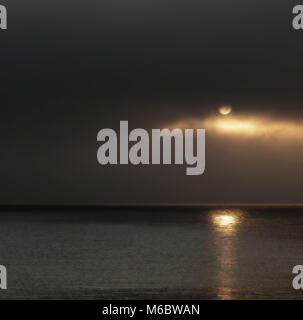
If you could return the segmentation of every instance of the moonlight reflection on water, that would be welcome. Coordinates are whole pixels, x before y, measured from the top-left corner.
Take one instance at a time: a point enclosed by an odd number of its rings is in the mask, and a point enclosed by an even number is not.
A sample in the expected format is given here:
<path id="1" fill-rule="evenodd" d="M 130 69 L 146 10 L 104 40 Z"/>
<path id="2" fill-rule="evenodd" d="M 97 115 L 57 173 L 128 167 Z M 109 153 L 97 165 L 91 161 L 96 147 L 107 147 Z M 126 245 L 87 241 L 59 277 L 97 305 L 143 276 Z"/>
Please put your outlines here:
<path id="1" fill-rule="evenodd" d="M 242 223 L 245 213 L 245 211 L 240 209 L 218 209 L 209 211 L 211 221 L 214 228 L 214 235 L 217 252 L 216 256 L 217 258 L 217 271 L 216 275 L 217 287 L 217 295 L 219 299 L 232 299 L 232 292 L 233 288 L 236 283 L 236 267 L 238 262 L 235 244 L 236 238 L 235 236 L 241 223 Z"/>

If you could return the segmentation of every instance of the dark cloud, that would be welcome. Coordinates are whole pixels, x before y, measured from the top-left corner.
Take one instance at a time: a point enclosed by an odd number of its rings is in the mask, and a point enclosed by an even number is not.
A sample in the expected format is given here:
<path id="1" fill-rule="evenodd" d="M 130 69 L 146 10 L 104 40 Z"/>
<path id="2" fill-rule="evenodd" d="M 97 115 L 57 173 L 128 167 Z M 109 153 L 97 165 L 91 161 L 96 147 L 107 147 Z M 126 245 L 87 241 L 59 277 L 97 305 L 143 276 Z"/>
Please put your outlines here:
<path id="1" fill-rule="evenodd" d="M 184 176 L 184 168 L 166 167 L 135 168 L 131 167 L 99 167 L 96 161 L 96 134 L 102 127 L 118 127 L 120 120 L 129 120 L 133 127 L 153 127 L 188 117 L 204 117 L 213 113 L 220 104 L 232 104 L 235 112 L 269 114 L 282 119 L 297 119 L 302 117 L 302 61 L 303 50 L 302 33 L 291 29 L 292 9 L 297 1 L 225 1 L 161 0 L 99 1 L 95 0 L 13 1 L 2 0 L 9 12 L 9 31 L 0 33 L 1 56 L 1 145 L 2 149 L 1 170 L 1 203 L 85 203 L 158 201 L 203 202 L 299 202 L 302 174 L 298 159 L 302 159 L 298 150 L 286 148 L 287 161 L 264 145 L 257 145 L 250 149 L 233 141 L 209 138 L 207 170 L 204 176 L 191 178 Z"/>

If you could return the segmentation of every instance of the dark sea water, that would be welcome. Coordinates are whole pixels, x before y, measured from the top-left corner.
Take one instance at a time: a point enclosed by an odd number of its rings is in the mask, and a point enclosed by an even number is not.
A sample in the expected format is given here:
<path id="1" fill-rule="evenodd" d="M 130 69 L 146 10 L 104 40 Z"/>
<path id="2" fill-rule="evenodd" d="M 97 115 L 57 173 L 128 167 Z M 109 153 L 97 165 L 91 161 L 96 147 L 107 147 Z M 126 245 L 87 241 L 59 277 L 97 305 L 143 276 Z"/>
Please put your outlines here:
<path id="1" fill-rule="evenodd" d="M 30 299 L 174 299 L 303 299 L 302 293 L 292 288 L 292 269 L 295 265 L 303 264 L 303 208 L 252 208 L 207 208 L 203 207 L 184 208 L 172 207 L 170 208 L 132 208 L 84 209 L 42 208 L 22 210 L 3 209 L 0 213 L 0 264 L 5 265 L 8 271 L 8 291 L 0 290 L 0 299 Z"/>

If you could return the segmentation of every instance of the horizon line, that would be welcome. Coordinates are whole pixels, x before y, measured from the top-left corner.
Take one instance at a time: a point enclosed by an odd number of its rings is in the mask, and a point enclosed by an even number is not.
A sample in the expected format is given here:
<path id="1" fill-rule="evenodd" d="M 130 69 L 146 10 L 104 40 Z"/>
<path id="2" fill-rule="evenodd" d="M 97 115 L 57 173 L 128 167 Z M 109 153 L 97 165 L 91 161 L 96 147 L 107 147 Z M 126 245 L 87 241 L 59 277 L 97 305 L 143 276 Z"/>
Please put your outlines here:
<path id="1" fill-rule="evenodd" d="M 117 208 L 129 208 L 127 209 L 136 208 L 197 208 L 210 207 L 208 208 L 221 207 L 229 207 L 227 208 L 236 207 L 303 207 L 303 203 L 238 203 L 233 203 L 114 203 L 92 204 L 4 204 L 0 205 L 0 210 L 7 209 L 49 209 L 64 208 L 79 209 L 84 208 L 88 209 Z"/>

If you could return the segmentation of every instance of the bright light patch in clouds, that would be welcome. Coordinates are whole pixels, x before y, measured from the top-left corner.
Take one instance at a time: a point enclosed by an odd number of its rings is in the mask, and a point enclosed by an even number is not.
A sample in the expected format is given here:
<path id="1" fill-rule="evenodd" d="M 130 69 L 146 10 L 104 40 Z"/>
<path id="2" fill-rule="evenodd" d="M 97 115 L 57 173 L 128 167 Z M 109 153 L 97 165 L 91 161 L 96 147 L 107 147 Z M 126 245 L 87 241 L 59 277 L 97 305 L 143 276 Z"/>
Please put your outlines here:
<path id="1" fill-rule="evenodd" d="M 296 121 L 276 119 L 275 118 L 258 115 L 249 116 L 245 115 L 240 116 L 232 115 L 223 117 L 219 115 L 217 116 L 211 116 L 200 120 L 192 118 L 190 119 L 186 119 L 169 126 L 176 128 L 205 128 L 210 133 L 214 133 L 218 135 L 241 137 L 258 137 L 271 139 L 274 138 L 301 141 L 303 142 L 303 121 Z"/>

